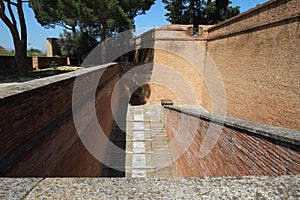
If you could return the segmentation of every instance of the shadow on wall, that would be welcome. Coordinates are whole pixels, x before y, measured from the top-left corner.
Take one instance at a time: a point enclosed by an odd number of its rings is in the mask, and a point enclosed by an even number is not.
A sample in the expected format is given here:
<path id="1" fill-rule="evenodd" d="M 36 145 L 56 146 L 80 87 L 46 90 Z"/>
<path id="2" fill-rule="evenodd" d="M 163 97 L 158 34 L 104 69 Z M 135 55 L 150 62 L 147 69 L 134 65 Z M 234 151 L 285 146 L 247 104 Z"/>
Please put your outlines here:
<path id="1" fill-rule="evenodd" d="M 137 64 L 133 67 L 128 68 L 124 67 L 121 70 L 121 80 L 125 82 L 122 83 L 124 87 L 121 91 L 124 91 L 128 96 L 129 100 L 129 104 L 134 105 L 143 105 L 147 103 L 151 95 L 151 90 L 149 82 L 151 78 L 153 70 L 154 52 L 154 35 L 155 31 L 153 30 L 143 34 L 139 37 L 133 39 L 133 42 L 128 49 L 136 49 L 119 57 L 116 61 L 120 61 L 136 63 Z"/>
<path id="2" fill-rule="evenodd" d="M 119 62 L 123 62 L 125 63 L 120 65 L 120 78 L 118 86 L 119 90 L 119 95 L 120 100 L 116 109 L 110 139 L 110 144 L 108 145 L 106 157 L 102 175 L 102 177 L 125 177 L 126 155 L 126 126 L 128 105 L 130 104 L 135 106 L 146 104 L 151 95 L 151 91 L 149 83 L 151 79 L 153 69 L 154 49 L 153 50 L 154 42 L 154 31 L 143 35 L 137 39 L 133 39 L 133 42 L 127 44 L 127 49 L 131 51 L 122 55 L 114 61 Z M 113 44 L 113 48 L 120 45 Z M 107 52 L 102 55 L 109 55 Z"/>

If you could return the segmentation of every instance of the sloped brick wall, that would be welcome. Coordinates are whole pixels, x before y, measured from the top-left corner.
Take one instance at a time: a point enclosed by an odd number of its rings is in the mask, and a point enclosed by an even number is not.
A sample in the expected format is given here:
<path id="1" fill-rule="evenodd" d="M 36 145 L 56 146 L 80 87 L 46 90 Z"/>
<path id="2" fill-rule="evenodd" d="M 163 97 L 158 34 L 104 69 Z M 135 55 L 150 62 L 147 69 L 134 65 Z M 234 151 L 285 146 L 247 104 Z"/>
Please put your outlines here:
<path id="1" fill-rule="evenodd" d="M 42 81 L 29 82 L 20 87 L 23 92 L 19 92 L 13 88 L 8 89 L 6 92 L 0 91 L 0 132 L 1 136 L 0 145 L 0 176 L 6 176 L 75 176 L 79 177 L 92 176 L 100 176 L 102 172 L 102 163 L 92 156 L 82 143 L 78 135 L 75 127 L 72 113 L 72 96 L 74 83 L 76 77 L 84 78 L 87 82 L 98 74 L 96 73 L 104 69 L 99 68 L 97 70 L 78 75 L 74 72 L 70 74 L 56 76 L 47 78 Z M 96 95 L 96 109 L 98 120 L 103 130 L 109 139 L 113 121 L 111 102 L 111 97 L 114 86 L 119 79 L 119 65 L 112 65 L 104 73 L 98 85 L 98 89 Z M 73 103 L 78 104 L 77 109 L 84 109 L 88 99 L 89 91 L 82 92 L 82 97 L 79 101 Z M 105 143 L 100 147 L 105 157 L 106 145 Z M 8 95 L 11 91 L 12 95 Z"/>
<path id="2" fill-rule="evenodd" d="M 175 169 L 177 177 L 193 177 L 216 176 L 268 176 L 291 175 L 300 175 L 300 146 L 269 137 L 266 137 L 257 133 L 261 125 L 249 122 L 242 122 L 240 123 L 253 125 L 259 128 L 251 131 L 244 129 L 239 129 L 229 125 L 231 123 L 237 123 L 242 120 L 235 119 L 228 122 L 224 122 L 225 127 L 213 121 L 213 115 L 209 121 L 210 115 L 204 115 L 204 118 L 189 114 L 179 112 L 181 110 L 165 108 L 164 112 L 166 121 L 165 126 L 169 139 L 170 148 L 173 155 Z M 207 135 L 212 133 L 207 133 L 210 123 L 214 124 L 213 132 L 220 129 L 222 130 L 215 146 L 205 157 L 201 157 L 201 148 Z M 276 131 L 272 132 L 273 128 L 269 127 L 268 134 L 280 138 L 280 136 L 276 135 Z M 177 160 L 175 157 L 182 151 L 181 155 Z M 286 130 L 288 133 L 293 131 Z"/>

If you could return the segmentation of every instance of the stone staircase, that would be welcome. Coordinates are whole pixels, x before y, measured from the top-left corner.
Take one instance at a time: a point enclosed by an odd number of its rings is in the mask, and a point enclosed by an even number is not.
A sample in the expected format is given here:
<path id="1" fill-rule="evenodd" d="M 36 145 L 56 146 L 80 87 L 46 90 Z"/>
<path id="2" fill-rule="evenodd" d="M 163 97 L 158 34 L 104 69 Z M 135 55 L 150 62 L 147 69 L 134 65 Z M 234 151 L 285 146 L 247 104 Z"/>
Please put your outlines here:
<path id="1" fill-rule="evenodd" d="M 163 113 L 161 105 L 144 105 L 142 106 L 129 106 L 127 113 L 126 122 L 122 121 L 116 122 L 113 129 L 112 135 L 110 139 L 113 145 L 109 145 L 106 161 L 108 167 L 104 167 L 103 176 L 108 177 L 131 177 L 135 178 L 164 177 L 174 177 L 174 172 L 171 154 L 168 145 L 167 135 L 163 125 Z"/>

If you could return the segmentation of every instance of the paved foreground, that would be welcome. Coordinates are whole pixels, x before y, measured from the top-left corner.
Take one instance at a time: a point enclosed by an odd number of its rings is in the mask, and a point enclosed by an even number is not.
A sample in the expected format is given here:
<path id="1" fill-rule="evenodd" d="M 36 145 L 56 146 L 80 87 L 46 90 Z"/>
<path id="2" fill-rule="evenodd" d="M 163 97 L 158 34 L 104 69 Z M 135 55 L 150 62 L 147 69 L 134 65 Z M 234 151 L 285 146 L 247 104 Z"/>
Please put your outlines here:
<path id="1" fill-rule="evenodd" d="M 129 179 L 119 178 L 107 179 L 103 178 L 85 179 L 76 179 L 72 178 L 64 179 L 55 179 L 49 178 L 43 179 L 39 178 L 33 179 L 0 179 L 0 199 L 190 199 L 281 199 L 300 199 L 300 193 L 299 187 L 300 183 L 300 176 L 282 177 L 253 177 L 231 178 L 202 178 L 182 179 L 149 179 L 139 178 Z"/>

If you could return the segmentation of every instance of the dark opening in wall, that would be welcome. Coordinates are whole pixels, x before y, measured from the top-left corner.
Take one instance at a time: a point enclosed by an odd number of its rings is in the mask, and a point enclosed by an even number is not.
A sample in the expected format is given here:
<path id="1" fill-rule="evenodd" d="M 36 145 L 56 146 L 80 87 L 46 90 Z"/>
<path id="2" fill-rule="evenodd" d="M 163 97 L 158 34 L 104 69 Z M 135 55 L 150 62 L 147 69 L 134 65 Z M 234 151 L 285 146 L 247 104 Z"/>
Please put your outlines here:
<path id="1" fill-rule="evenodd" d="M 149 84 L 145 84 L 147 85 L 144 85 L 135 90 L 132 95 L 130 99 L 130 104 L 134 106 L 137 105 L 145 105 L 147 102 L 147 98 L 148 100 L 151 94 L 151 92 Z"/>

